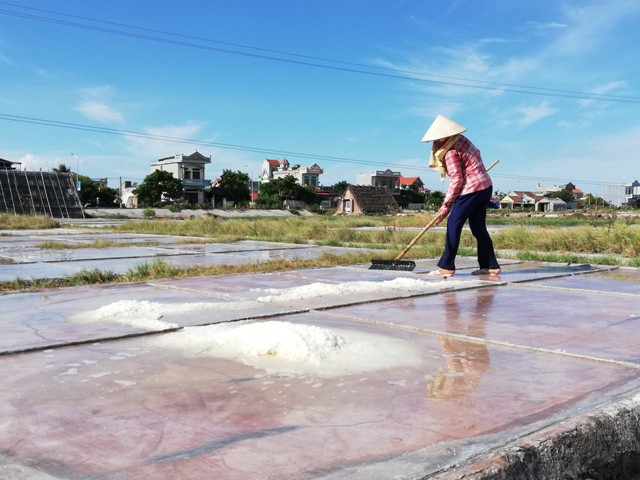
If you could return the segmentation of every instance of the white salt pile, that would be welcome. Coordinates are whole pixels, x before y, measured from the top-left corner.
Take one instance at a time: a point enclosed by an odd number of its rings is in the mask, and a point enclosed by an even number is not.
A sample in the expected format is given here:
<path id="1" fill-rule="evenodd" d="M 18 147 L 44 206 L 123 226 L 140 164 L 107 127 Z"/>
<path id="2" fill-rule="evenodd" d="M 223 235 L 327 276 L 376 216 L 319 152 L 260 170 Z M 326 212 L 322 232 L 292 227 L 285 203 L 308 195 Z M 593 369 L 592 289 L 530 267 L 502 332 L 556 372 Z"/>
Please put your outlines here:
<path id="1" fill-rule="evenodd" d="M 479 283 L 475 281 L 428 281 L 403 277 L 380 282 L 366 281 L 331 283 L 316 283 L 285 289 L 253 289 L 252 291 L 263 292 L 268 295 L 261 296 L 255 301 L 204 302 L 186 303 L 164 303 L 148 301 L 128 300 L 117 301 L 90 312 L 78 313 L 72 317 L 72 321 L 81 323 L 98 322 L 113 322 L 138 328 L 153 331 L 177 327 L 177 324 L 162 321 L 162 317 L 189 315 L 195 313 L 209 312 L 213 316 L 216 312 L 246 310 L 260 308 L 262 303 L 281 303 L 308 300 L 327 296 L 357 298 L 358 296 L 376 294 L 383 295 L 395 292 L 427 292 L 464 285 L 469 286 Z"/>
<path id="2" fill-rule="evenodd" d="M 417 364 L 421 356 L 419 350 L 409 342 L 385 336 L 345 329 L 328 329 L 315 326 L 279 321 L 243 322 L 188 328 L 150 341 L 154 347 L 177 349 L 189 357 L 210 357 L 235 360 L 251 366 L 273 372 L 300 375 L 310 374 L 322 377 L 332 377 Z"/>
<path id="3" fill-rule="evenodd" d="M 256 289 L 252 290 L 269 294 L 256 299 L 260 302 L 268 303 L 287 302 L 329 296 L 348 296 L 352 297 L 359 294 L 390 293 L 399 291 L 410 292 L 422 292 L 439 290 L 445 288 L 459 287 L 463 285 L 468 286 L 479 283 L 475 281 L 458 281 L 454 280 L 438 281 L 428 281 L 417 279 L 400 277 L 395 279 L 380 282 L 368 281 L 363 281 L 335 283 L 316 283 L 285 289 Z"/>
<path id="4" fill-rule="evenodd" d="M 93 311 L 74 315 L 71 320 L 79 323 L 112 322 L 148 330 L 161 330 L 178 327 L 177 324 L 161 321 L 162 316 L 187 315 L 198 312 L 207 311 L 212 313 L 222 310 L 241 310 L 261 306 L 256 302 L 247 301 L 231 302 L 206 302 L 184 303 L 163 303 L 147 301 L 127 300 L 122 300 L 104 306 Z"/>

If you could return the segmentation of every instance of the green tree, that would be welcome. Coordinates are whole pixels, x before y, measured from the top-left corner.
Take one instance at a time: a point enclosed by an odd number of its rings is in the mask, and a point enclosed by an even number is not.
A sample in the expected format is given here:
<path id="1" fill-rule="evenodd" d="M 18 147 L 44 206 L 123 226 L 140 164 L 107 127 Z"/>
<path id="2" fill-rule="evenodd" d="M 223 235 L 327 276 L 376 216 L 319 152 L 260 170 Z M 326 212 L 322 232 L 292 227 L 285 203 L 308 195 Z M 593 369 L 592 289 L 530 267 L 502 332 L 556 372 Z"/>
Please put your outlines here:
<path id="1" fill-rule="evenodd" d="M 110 188 L 92 180 L 91 178 L 82 175 L 78 176 L 81 186 L 80 191 L 78 192 L 80 200 L 83 205 L 95 206 L 99 205 L 103 207 L 110 207 L 117 205 L 119 193 L 117 189 Z"/>
<path id="2" fill-rule="evenodd" d="M 428 206 L 436 208 L 440 208 L 442 206 L 445 196 L 442 192 L 438 191 L 432 191 L 427 197 L 426 202 Z"/>
<path id="3" fill-rule="evenodd" d="M 346 181 L 344 180 L 334 184 L 332 188 L 332 193 L 338 194 L 339 195 L 343 195 L 350 184 Z"/>
<path id="4" fill-rule="evenodd" d="M 234 172 L 229 169 L 224 169 L 221 177 L 220 186 L 211 189 L 211 193 L 217 197 L 221 197 L 234 202 L 237 204 L 246 204 L 250 199 L 250 178 L 246 173 L 239 171 Z"/>
<path id="5" fill-rule="evenodd" d="M 183 183 L 178 179 L 175 178 L 171 172 L 157 170 L 146 176 L 142 183 L 133 191 L 138 197 L 139 202 L 143 205 L 153 207 L 158 206 L 163 198 L 168 199 L 177 199 L 182 197 L 183 193 Z"/>
<path id="6" fill-rule="evenodd" d="M 71 173 L 71 172 L 70 168 L 65 165 L 67 164 L 62 163 L 57 167 L 52 170 L 57 173 Z"/>
<path id="7" fill-rule="evenodd" d="M 566 189 L 563 189 L 558 192 L 554 192 L 549 195 L 552 198 L 558 198 L 562 200 L 567 203 L 572 201 L 573 200 L 573 196 L 572 192 Z"/>
<path id="8" fill-rule="evenodd" d="M 407 208 L 410 203 L 416 203 L 424 204 L 426 199 L 425 195 L 415 190 L 410 188 L 405 190 L 400 190 L 399 194 L 396 198 L 397 203 L 403 208 Z"/>
<path id="9" fill-rule="evenodd" d="M 258 205 L 268 208 L 280 208 L 284 200 L 298 200 L 303 201 L 310 205 L 319 203 L 319 198 L 313 187 L 309 186 L 304 187 L 298 184 L 292 175 L 288 175 L 283 178 L 273 179 L 266 183 L 261 183 L 259 189 L 259 196 Z"/>

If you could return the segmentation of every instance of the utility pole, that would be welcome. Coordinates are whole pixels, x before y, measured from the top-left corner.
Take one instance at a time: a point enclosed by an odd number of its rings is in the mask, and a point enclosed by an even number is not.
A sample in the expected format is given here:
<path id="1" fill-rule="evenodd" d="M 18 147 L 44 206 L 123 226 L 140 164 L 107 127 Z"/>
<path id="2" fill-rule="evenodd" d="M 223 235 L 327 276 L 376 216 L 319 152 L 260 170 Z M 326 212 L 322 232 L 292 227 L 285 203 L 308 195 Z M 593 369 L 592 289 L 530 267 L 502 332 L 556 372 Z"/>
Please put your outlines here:
<path id="1" fill-rule="evenodd" d="M 119 208 L 122 208 L 122 178 L 120 175 L 119 180 L 119 197 L 118 201 L 119 205 Z"/>
<path id="2" fill-rule="evenodd" d="M 70 153 L 75 157 L 76 163 L 76 178 L 75 187 L 78 192 L 80 190 L 79 185 L 79 163 L 77 155 L 74 153 Z"/>
<path id="3" fill-rule="evenodd" d="M 253 202 L 253 192 L 254 194 L 253 181 L 252 168 L 248 167 L 248 165 L 245 165 L 245 168 L 248 168 L 250 173 L 250 179 L 249 177 L 250 185 L 250 191 L 251 193 L 250 198 L 250 202 Z"/>

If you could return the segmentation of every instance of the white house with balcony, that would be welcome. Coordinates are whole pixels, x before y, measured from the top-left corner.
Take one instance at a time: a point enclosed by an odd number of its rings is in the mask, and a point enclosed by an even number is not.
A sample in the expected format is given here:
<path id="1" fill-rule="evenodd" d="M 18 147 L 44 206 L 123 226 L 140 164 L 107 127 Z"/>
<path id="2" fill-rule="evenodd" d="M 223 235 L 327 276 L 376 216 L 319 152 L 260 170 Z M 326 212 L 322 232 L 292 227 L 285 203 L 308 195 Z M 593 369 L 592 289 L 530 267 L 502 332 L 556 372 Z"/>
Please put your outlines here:
<path id="1" fill-rule="evenodd" d="M 289 175 L 293 176 L 300 185 L 316 187 L 320 186 L 319 177 L 323 172 L 323 169 L 315 163 L 307 167 L 302 167 L 298 164 L 291 165 L 285 157 L 282 162 L 278 159 L 266 159 L 263 161 L 260 182 L 265 183 L 272 179 L 284 178 Z"/>
<path id="2" fill-rule="evenodd" d="M 184 192 L 183 196 L 187 203 L 193 204 L 198 203 L 204 203 L 204 190 L 211 186 L 211 180 L 205 179 L 205 165 L 211 163 L 211 157 L 202 154 L 197 151 L 190 155 L 178 154 L 173 156 L 160 159 L 151 163 L 151 172 L 158 170 L 171 172 L 174 177 L 182 181 Z"/>

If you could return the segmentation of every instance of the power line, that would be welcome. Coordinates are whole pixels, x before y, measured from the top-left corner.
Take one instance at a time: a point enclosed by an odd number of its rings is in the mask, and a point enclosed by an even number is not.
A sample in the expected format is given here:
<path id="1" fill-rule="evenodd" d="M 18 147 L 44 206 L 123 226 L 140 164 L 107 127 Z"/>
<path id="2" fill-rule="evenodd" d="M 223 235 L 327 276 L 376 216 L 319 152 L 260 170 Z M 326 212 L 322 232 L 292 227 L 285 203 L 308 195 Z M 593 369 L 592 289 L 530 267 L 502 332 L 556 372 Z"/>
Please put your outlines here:
<path id="1" fill-rule="evenodd" d="M 0 120 L 75 130 L 137 138 L 168 141 L 186 144 L 212 147 L 270 155 L 283 156 L 291 158 L 302 158 L 308 160 L 317 160 L 326 162 L 345 163 L 363 165 L 370 167 L 375 166 L 399 168 L 405 168 L 413 170 L 429 171 L 428 166 L 418 166 L 400 163 L 383 162 L 344 157 L 298 152 L 281 149 L 274 149 L 234 144 L 230 144 L 177 137 L 126 130 L 122 130 L 90 125 L 80 124 L 0 113 Z M 493 177 L 532 181 L 537 180 L 565 182 L 566 179 L 509 174 L 492 173 Z M 604 185 L 616 182 L 601 182 L 589 180 L 580 180 L 576 179 L 575 182 L 582 184 Z"/>
<path id="2" fill-rule="evenodd" d="M 640 100 L 640 98 L 632 96 L 593 93 L 516 84 L 486 81 L 461 77 L 449 76 L 373 65 L 302 54 L 280 50 L 263 48 L 251 45 L 222 41 L 198 36 L 182 34 L 163 30 L 104 20 L 33 7 L 29 7 L 8 2 L 0 1 L 0 4 L 23 9 L 51 14 L 74 19 L 87 20 L 93 22 L 160 34 L 180 38 L 195 40 L 258 51 L 278 54 L 345 65 L 389 71 L 443 79 L 464 81 L 497 86 L 523 88 L 527 89 L 561 93 L 598 96 L 604 98 L 613 98 L 633 100 Z"/>
<path id="3" fill-rule="evenodd" d="M 415 81 L 425 83 L 495 91 L 502 91 L 532 95 L 600 101 L 609 101 L 623 103 L 640 103 L 640 97 L 591 93 L 514 84 L 501 83 L 447 76 L 383 67 L 300 54 L 245 45 L 180 34 L 130 25 L 29 7 L 0 1 L 4 5 L 57 15 L 63 17 L 87 20 L 98 23 L 192 40 L 203 41 L 265 52 L 345 65 L 350 67 L 341 67 L 305 61 L 247 52 L 225 48 L 219 48 L 201 44 L 107 28 L 9 10 L 0 10 L 0 14 L 77 28 L 191 48 L 195 48 L 229 54 L 326 69 L 389 78 Z M 383 70 L 391 73 L 362 70 L 363 68 Z M 449 80 L 439 80 L 424 78 L 416 78 L 416 76 L 440 78 Z"/>

